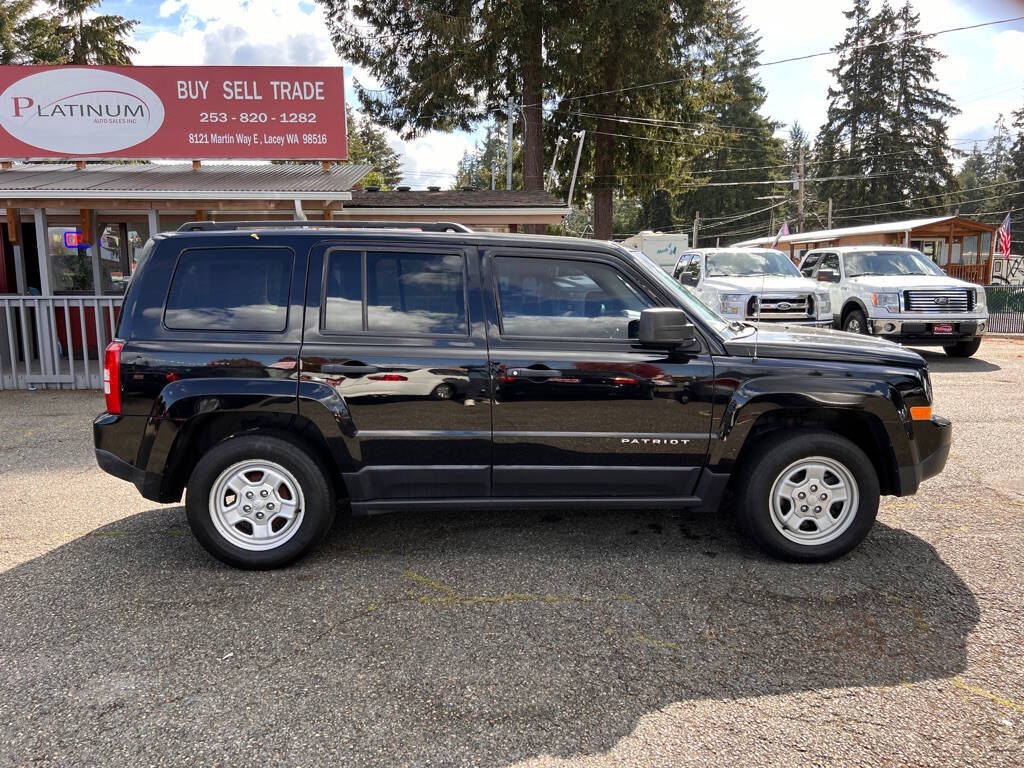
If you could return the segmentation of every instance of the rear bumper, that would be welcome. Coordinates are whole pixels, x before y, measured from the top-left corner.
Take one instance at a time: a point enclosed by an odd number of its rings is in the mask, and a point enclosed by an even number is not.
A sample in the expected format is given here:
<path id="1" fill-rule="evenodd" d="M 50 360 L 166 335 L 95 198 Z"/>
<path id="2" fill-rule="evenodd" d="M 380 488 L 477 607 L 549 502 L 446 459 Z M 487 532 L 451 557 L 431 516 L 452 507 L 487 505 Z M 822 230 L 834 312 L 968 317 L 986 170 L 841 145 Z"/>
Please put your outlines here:
<path id="1" fill-rule="evenodd" d="M 934 415 L 929 421 L 913 421 L 913 438 L 910 442 L 912 462 L 900 467 L 900 495 L 909 495 L 916 492 L 921 482 L 938 474 L 943 470 L 949 455 L 952 439 L 952 426 L 948 419 Z"/>
<path id="2" fill-rule="evenodd" d="M 142 438 L 140 417 L 123 417 L 103 412 L 93 422 L 95 452 L 97 463 L 102 470 L 115 477 L 133 483 L 144 498 L 161 503 L 178 500 L 173 498 L 165 498 L 162 490 L 164 475 L 146 471 L 136 466 L 129 457 L 138 446 L 138 440 Z"/>

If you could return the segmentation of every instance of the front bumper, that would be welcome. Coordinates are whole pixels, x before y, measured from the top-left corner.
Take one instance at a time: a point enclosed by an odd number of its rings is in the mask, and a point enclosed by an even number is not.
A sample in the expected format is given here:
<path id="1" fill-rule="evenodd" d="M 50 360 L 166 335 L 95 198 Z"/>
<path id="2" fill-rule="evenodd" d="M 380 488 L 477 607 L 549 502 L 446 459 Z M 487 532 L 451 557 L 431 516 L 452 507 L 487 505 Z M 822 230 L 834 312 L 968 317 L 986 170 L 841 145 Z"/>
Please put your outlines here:
<path id="1" fill-rule="evenodd" d="M 952 426 L 949 420 L 938 416 L 934 416 L 928 421 L 912 421 L 913 438 L 910 442 L 911 454 L 911 462 L 900 467 L 900 495 L 910 495 L 916 492 L 921 482 L 938 474 L 943 470 L 949 454 L 952 440 Z"/>
<path id="2" fill-rule="evenodd" d="M 967 319 L 937 318 L 906 320 L 907 319 L 870 318 L 868 322 L 869 330 L 873 335 L 896 341 L 924 344 L 950 344 L 973 339 L 983 335 L 988 329 L 988 317 Z M 953 333 L 935 333 L 934 326 L 942 324 L 952 325 Z"/>

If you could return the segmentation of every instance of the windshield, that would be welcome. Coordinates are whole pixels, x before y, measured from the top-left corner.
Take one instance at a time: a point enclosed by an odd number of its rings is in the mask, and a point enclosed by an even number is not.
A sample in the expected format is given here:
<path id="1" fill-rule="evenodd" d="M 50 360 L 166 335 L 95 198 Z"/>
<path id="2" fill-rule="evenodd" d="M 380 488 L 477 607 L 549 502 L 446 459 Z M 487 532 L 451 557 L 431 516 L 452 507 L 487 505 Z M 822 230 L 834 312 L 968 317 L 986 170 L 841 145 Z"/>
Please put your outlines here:
<path id="1" fill-rule="evenodd" d="M 662 287 L 668 293 L 679 298 L 684 308 L 719 333 L 725 333 L 730 329 L 730 324 L 677 281 L 673 279 L 661 268 L 656 265 L 647 255 L 642 252 L 631 248 L 626 248 L 641 262 L 640 266 L 644 269 L 648 276 Z"/>
<path id="2" fill-rule="evenodd" d="M 884 275 L 888 276 L 909 275 L 934 275 L 945 276 L 944 272 L 923 254 L 915 251 L 863 251 L 844 254 L 843 258 L 846 272 L 848 278 L 866 275 Z"/>
<path id="3" fill-rule="evenodd" d="M 772 250 L 737 250 L 711 253 L 706 256 L 706 273 L 708 277 L 725 276 L 746 276 L 755 275 L 790 276 L 801 277 L 800 273 L 785 254 Z"/>

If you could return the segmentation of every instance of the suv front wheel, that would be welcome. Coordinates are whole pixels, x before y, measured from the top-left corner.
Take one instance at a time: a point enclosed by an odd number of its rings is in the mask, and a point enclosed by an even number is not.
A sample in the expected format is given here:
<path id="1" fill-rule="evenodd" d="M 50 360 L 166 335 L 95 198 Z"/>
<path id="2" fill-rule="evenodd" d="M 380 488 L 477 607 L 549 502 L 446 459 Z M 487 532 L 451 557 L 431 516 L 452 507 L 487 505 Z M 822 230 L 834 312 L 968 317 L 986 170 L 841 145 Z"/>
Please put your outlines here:
<path id="1" fill-rule="evenodd" d="M 876 471 L 870 460 L 855 444 L 835 434 L 821 431 L 803 431 L 777 441 L 770 438 L 761 442 L 744 465 L 737 489 L 737 513 L 741 524 L 758 544 L 771 554 L 789 560 L 811 562 L 832 560 L 849 552 L 863 540 L 875 521 L 879 500 L 879 485 Z"/>
<path id="2" fill-rule="evenodd" d="M 285 565 L 303 556 L 323 538 L 332 523 L 334 507 L 333 491 L 319 462 L 295 443 L 267 435 L 250 435 L 229 439 L 216 445 L 201 458 L 192 473 L 187 486 L 186 514 L 194 535 L 208 552 L 228 565 L 249 569 L 268 569 Z"/>

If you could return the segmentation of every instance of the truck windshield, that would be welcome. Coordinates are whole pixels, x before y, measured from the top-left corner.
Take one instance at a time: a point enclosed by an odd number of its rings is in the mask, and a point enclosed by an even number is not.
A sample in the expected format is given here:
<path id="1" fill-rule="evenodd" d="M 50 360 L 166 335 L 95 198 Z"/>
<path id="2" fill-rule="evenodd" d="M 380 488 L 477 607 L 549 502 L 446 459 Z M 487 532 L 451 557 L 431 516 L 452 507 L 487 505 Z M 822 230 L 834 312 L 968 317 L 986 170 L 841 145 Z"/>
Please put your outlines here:
<path id="1" fill-rule="evenodd" d="M 843 254 L 846 273 L 849 278 L 868 275 L 896 276 L 901 275 L 930 275 L 945 276 L 944 272 L 922 253 L 911 251 L 862 251 Z"/>
<path id="2" fill-rule="evenodd" d="M 707 325 L 720 334 L 731 334 L 732 325 L 710 308 L 678 282 L 671 277 L 643 252 L 630 248 L 626 249 L 640 261 L 639 265 L 652 280 L 662 287 L 665 291 L 679 299 L 686 311 L 699 318 Z"/>
<path id="3" fill-rule="evenodd" d="M 708 277 L 764 275 L 775 276 L 790 276 L 801 277 L 800 273 L 787 256 L 781 252 L 772 250 L 737 250 L 709 253 L 706 258 L 706 272 Z"/>

